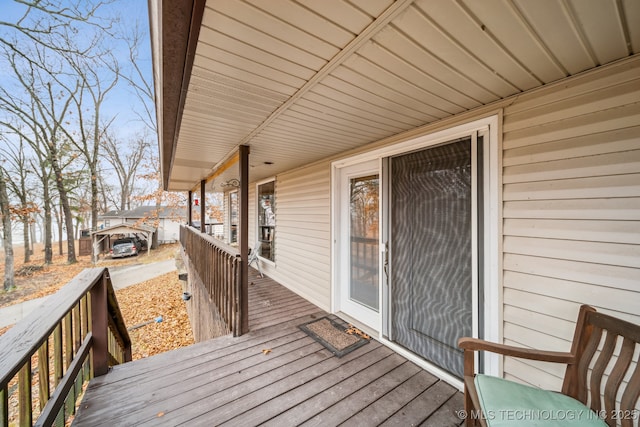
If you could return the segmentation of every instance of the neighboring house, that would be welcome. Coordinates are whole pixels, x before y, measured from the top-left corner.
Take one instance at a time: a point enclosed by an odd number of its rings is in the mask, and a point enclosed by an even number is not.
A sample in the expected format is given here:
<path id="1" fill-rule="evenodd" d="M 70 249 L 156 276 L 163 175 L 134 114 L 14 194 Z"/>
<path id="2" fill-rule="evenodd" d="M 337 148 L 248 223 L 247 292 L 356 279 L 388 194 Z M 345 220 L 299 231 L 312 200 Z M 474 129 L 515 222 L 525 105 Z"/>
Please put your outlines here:
<path id="1" fill-rule="evenodd" d="M 241 179 L 237 150 L 249 145 L 248 243 L 260 251 L 262 271 L 306 299 L 370 332 L 375 338 L 459 387 L 463 360 L 456 344 L 458 337 L 473 335 L 503 343 L 568 351 L 579 305 L 585 303 L 640 324 L 640 30 L 640 9 L 635 2 L 592 1 L 500 2 L 444 1 L 196 1 L 174 2 L 157 0 L 150 3 L 163 185 L 169 191 L 225 191 L 226 238 L 232 241 L 230 218 L 243 214 L 231 181 Z M 486 357 L 484 371 L 557 390 L 564 371 L 544 364 Z"/>
<path id="2" fill-rule="evenodd" d="M 141 206 L 131 210 L 121 211 L 113 210 L 103 214 L 98 217 L 98 229 L 107 228 L 122 224 L 135 224 L 151 226 L 156 229 L 158 244 L 173 243 L 178 241 L 180 225 L 184 223 L 186 217 L 184 208 L 175 208 L 163 206 Z"/>

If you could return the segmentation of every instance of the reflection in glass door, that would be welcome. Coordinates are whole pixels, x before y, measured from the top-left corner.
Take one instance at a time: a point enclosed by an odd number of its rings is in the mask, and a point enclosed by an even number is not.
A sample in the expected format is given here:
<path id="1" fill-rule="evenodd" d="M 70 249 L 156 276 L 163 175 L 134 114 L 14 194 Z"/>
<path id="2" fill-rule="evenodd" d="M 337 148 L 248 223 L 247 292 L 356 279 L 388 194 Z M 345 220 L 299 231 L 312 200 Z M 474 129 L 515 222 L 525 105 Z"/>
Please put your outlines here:
<path id="1" fill-rule="evenodd" d="M 380 268 L 379 257 L 379 162 L 375 160 L 344 167 L 339 169 L 339 183 L 340 187 L 338 233 L 337 237 L 338 247 L 337 265 L 338 283 L 336 290 L 336 301 L 338 310 L 358 321 L 376 330 L 380 329 L 379 297 L 380 293 L 379 272 Z"/>
<path id="2" fill-rule="evenodd" d="M 350 269 L 351 275 L 349 287 L 349 298 L 353 301 L 361 304 L 373 310 L 378 311 L 379 306 L 378 247 L 379 211 L 378 207 L 379 181 L 378 174 L 361 177 L 350 178 Z"/>

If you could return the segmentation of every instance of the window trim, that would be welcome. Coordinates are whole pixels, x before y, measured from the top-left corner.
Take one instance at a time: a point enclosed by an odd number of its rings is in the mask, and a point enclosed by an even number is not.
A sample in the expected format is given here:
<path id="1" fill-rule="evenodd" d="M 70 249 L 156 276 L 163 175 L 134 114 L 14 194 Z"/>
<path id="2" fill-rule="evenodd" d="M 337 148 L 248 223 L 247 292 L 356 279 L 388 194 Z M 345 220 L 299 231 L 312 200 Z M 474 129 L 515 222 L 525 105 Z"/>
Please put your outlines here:
<path id="1" fill-rule="evenodd" d="M 256 182 L 255 187 L 255 193 L 254 197 L 255 203 L 255 244 L 260 243 L 260 227 L 259 220 L 260 212 L 259 195 L 260 186 L 273 182 L 273 201 L 274 210 L 277 211 L 276 190 L 277 187 L 276 182 L 276 176 L 272 176 Z M 259 254 L 258 257 L 261 261 L 273 266 L 276 266 L 275 253 L 274 251 L 273 260 L 266 258 Z M 274 236 L 271 243 L 272 247 L 272 251 L 275 247 L 276 237 Z M 274 229 L 274 234 L 277 228 L 277 220 L 275 220 Z"/>

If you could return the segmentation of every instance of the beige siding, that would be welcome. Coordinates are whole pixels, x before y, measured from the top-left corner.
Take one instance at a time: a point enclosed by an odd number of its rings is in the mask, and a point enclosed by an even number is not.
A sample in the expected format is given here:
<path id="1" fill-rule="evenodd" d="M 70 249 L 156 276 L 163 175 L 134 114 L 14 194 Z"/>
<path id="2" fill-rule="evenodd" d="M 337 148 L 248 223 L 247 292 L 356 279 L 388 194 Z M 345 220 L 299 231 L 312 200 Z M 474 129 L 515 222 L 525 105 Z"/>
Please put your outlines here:
<path id="1" fill-rule="evenodd" d="M 261 264 L 264 272 L 290 289 L 306 298 L 323 309 L 329 310 L 331 289 L 330 272 L 330 165 L 328 161 L 277 176 L 275 188 L 276 194 L 275 205 L 276 223 L 275 246 L 275 265 L 265 262 Z M 252 184 L 250 198 L 250 236 L 256 236 L 256 216 L 255 185 Z"/>
<path id="2" fill-rule="evenodd" d="M 568 350 L 579 305 L 585 303 L 640 324 L 640 69 L 634 61 L 621 67 L 613 67 L 572 80 L 566 85 L 521 96 L 504 109 L 503 150 L 503 334 L 505 343 L 557 350 Z M 552 365 L 507 359 L 504 363 L 505 377 L 540 386 L 559 389 L 564 370 Z"/>

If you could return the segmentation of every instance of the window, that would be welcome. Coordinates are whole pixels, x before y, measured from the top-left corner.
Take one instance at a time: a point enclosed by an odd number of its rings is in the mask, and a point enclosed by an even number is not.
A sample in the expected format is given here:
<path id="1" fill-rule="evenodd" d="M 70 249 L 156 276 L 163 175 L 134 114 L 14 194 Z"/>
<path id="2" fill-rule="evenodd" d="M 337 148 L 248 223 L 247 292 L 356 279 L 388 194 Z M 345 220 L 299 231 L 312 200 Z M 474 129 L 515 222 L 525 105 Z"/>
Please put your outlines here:
<path id="1" fill-rule="evenodd" d="M 238 191 L 233 192 L 229 193 L 229 206 L 230 228 L 229 243 L 233 244 L 237 243 L 238 217 Z"/>
<path id="2" fill-rule="evenodd" d="M 257 193 L 258 199 L 258 229 L 259 255 L 263 258 L 274 262 L 274 251 L 275 229 L 276 220 L 275 219 L 275 180 L 258 185 Z"/>

